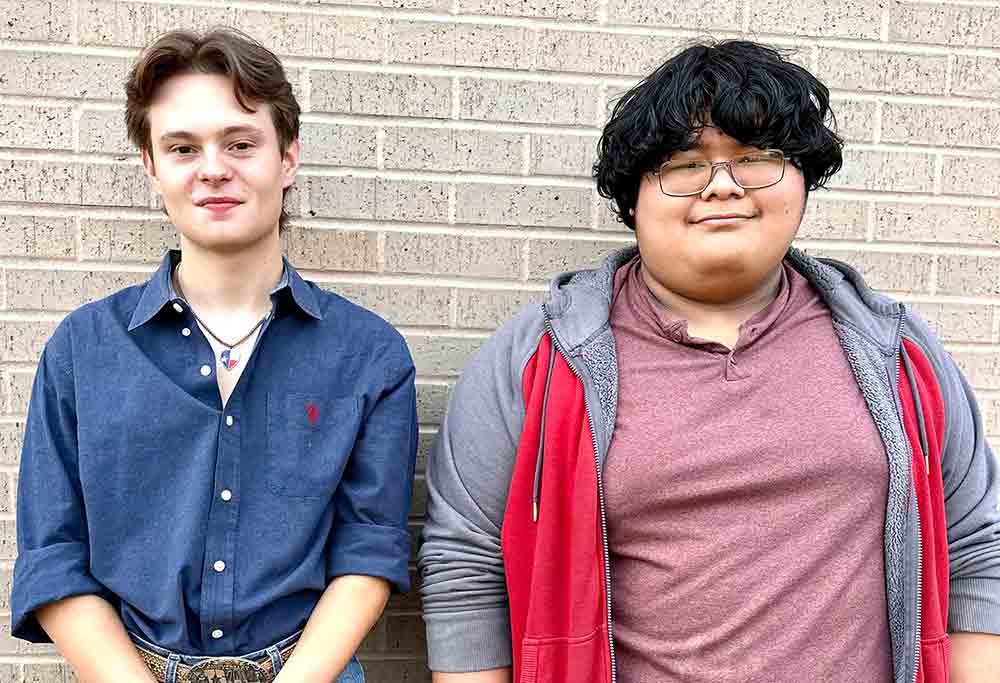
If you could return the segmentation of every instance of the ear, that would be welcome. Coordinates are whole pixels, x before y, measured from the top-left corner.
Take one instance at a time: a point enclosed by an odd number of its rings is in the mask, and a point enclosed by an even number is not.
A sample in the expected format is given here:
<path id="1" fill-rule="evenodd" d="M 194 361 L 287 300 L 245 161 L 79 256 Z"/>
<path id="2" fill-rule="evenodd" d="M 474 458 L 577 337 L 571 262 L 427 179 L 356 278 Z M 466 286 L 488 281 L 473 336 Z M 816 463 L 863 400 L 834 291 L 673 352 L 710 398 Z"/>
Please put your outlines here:
<path id="1" fill-rule="evenodd" d="M 282 157 L 282 175 L 283 189 L 290 187 L 294 182 L 299 165 L 300 155 L 300 144 L 298 138 L 291 141 L 285 150 Z"/>
<path id="2" fill-rule="evenodd" d="M 142 162 L 148 177 L 149 177 L 153 188 L 156 193 L 162 195 L 161 185 L 158 177 L 156 171 L 150 150 L 144 149 L 141 152 Z"/>

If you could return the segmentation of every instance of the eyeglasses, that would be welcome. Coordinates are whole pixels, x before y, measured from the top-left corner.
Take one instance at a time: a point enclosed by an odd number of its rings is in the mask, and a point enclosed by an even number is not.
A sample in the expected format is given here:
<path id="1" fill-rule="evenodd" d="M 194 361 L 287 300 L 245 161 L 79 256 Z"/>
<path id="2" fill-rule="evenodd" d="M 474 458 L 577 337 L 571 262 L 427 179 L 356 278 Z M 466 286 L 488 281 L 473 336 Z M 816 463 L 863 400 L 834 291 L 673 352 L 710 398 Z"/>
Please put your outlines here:
<path id="1" fill-rule="evenodd" d="M 785 164 L 785 156 L 781 150 L 764 150 L 742 155 L 729 160 L 714 163 L 706 160 L 688 160 L 668 161 L 662 164 L 652 175 L 657 175 L 661 191 L 664 195 L 677 197 L 690 196 L 700 194 L 711 184 L 717 170 L 724 166 L 735 183 L 743 189 L 758 189 L 775 185 L 783 179 Z"/>

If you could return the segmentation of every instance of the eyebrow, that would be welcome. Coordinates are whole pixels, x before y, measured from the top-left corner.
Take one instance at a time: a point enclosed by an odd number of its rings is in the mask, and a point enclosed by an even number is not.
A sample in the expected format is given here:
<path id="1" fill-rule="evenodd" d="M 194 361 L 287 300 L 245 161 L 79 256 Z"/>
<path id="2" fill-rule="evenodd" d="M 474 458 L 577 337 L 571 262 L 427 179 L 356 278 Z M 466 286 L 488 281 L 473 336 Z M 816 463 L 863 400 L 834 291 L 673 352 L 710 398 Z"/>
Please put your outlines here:
<path id="1" fill-rule="evenodd" d="M 226 137 L 235 134 L 247 134 L 259 136 L 263 135 L 263 131 L 257 127 L 245 124 L 226 126 L 221 132 L 221 137 Z M 160 141 L 174 139 L 190 139 L 196 137 L 194 133 L 183 130 L 176 130 L 172 131 L 166 131 L 159 136 Z"/>

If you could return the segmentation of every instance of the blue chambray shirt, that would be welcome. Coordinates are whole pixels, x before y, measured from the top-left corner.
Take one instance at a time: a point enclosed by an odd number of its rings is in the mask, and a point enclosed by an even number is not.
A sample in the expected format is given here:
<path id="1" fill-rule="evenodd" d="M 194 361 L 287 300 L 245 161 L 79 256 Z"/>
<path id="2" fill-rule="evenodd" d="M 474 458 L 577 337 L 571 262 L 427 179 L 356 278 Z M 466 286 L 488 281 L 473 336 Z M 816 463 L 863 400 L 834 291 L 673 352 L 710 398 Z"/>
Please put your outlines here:
<path id="1" fill-rule="evenodd" d="M 50 641 L 33 614 L 41 605 L 73 595 L 99 594 L 116 606 L 128 631 L 171 651 L 196 655 L 230 655 L 262 649 L 303 627 L 328 583 L 339 574 L 382 576 L 398 591 L 408 590 L 409 535 L 407 529 L 417 438 L 413 363 L 402 336 L 378 316 L 302 279 L 286 261 L 284 283 L 272 293 L 273 311 L 225 408 L 217 387 L 215 355 L 184 302 L 173 295 L 169 274 L 181 255 L 171 251 L 150 280 L 74 311 L 59 325 L 42 354 L 30 401 L 17 495 L 17 554 L 11 600 L 13 636 L 36 642 Z"/>

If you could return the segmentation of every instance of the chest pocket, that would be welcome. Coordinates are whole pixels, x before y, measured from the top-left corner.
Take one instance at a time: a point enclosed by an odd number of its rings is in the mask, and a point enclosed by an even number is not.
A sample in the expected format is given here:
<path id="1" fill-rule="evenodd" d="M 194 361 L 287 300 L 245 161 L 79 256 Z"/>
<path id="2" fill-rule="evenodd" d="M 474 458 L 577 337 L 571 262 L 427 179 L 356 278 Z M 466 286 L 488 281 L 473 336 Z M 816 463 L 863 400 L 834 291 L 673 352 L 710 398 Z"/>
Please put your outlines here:
<path id="1" fill-rule="evenodd" d="M 330 499 L 339 484 L 343 470 L 352 452 L 360 427 L 360 412 L 359 399 L 355 397 L 338 397 L 326 398 L 312 394 L 283 392 L 267 394 L 267 445 L 268 457 L 265 475 L 268 490 L 275 495 L 289 497 Z"/>

